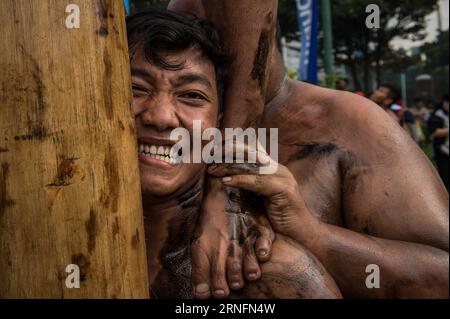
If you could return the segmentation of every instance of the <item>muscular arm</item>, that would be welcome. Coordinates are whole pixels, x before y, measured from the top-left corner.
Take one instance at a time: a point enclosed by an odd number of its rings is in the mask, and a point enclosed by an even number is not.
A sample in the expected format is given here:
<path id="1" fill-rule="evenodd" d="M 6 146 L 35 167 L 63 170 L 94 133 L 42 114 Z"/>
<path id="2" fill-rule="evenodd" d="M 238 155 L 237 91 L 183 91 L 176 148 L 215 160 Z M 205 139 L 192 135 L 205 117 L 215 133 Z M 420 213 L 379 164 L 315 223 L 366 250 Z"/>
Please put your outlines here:
<path id="1" fill-rule="evenodd" d="M 441 128 L 434 131 L 431 136 L 434 138 L 441 138 L 445 137 L 449 135 L 449 129 L 443 128 Z"/>
<path id="2" fill-rule="evenodd" d="M 212 21 L 219 30 L 226 47 L 233 51 L 235 58 L 229 69 L 229 79 L 224 108 L 224 116 L 221 127 L 239 128 L 257 127 L 258 118 L 263 112 L 265 101 L 270 98 L 277 85 L 276 77 L 283 77 L 284 71 L 281 75 L 270 69 L 273 57 L 277 53 L 276 42 L 276 31 L 278 0 L 203 0 L 172 0 L 168 8 L 172 10 L 188 11 Z M 278 83 L 282 81 L 278 78 Z"/>
<path id="3" fill-rule="evenodd" d="M 448 254 L 449 227 L 448 220 L 448 195 L 434 169 L 425 156 L 409 137 L 377 107 L 366 101 L 349 95 L 338 95 L 334 93 L 331 97 L 335 104 L 336 114 L 330 115 L 339 122 L 352 113 L 351 125 L 344 125 L 339 134 L 342 202 L 342 210 L 345 228 L 322 223 L 316 220 L 312 227 L 300 219 L 295 237 L 317 256 L 335 279 L 345 296 L 360 297 L 448 297 L 448 271 L 449 267 Z M 380 267 L 381 289 L 368 289 L 365 284 L 366 268 L 368 264 L 376 264 Z M 358 136 L 354 137 L 354 131 L 358 132 Z"/>
<path id="4" fill-rule="evenodd" d="M 277 174 L 266 176 L 240 170 L 221 167 L 209 169 L 210 173 L 218 177 L 234 175 L 232 179 L 222 181 L 228 186 L 239 187 L 256 192 L 266 197 L 268 201 L 268 216 L 276 232 L 290 237 L 300 243 L 316 256 L 336 281 L 345 297 L 364 297 L 369 298 L 448 297 L 448 195 L 432 166 L 416 145 L 398 125 L 379 107 L 351 94 L 339 93 L 310 86 L 307 92 L 303 90 L 303 96 L 321 96 L 325 112 L 320 111 L 321 106 L 316 104 L 314 114 L 321 114 L 320 121 L 316 119 L 315 124 L 322 129 L 302 131 L 304 140 L 320 143 L 335 143 L 335 147 L 329 149 L 337 153 L 336 168 L 340 186 L 336 193 L 340 199 L 338 208 L 344 220 L 342 228 L 319 221 L 309 206 L 311 199 L 305 201 L 303 188 L 308 181 L 300 179 L 296 180 L 289 169 L 280 164 Z M 327 192 L 329 185 L 323 177 L 334 173 L 331 157 L 329 166 L 315 172 L 314 178 L 318 181 L 314 192 Z M 366 285 L 366 266 L 376 264 L 380 270 L 380 289 L 369 289 Z M 307 111 L 303 108 L 301 115 L 305 117 Z"/>
<path id="5" fill-rule="evenodd" d="M 449 264 L 447 252 L 430 246 L 412 243 L 384 239 L 362 234 L 346 229 L 331 225 L 323 224 L 315 228 L 317 240 L 306 245 L 310 249 L 329 271 L 338 284 L 345 297 L 370 298 L 448 298 L 448 276 Z M 370 289 L 366 285 L 367 276 L 366 269 L 370 265 L 378 265 L 380 272 L 380 289 Z M 302 237 L 297 239 L 302 242 Z"/>
<path id="6" fill-rule="evenodd" d="M 225 45 L 234 54 L 234 59 L 228 70 L 228 80 L 224 103 L 224 112 L 221 124 L 222 128 L 237 128 L 258 127 L 258 121 L 264 109 L 265 101 L 273 95 L 284 74 L 283 65 L 275 72 L 270 70 L 273 55 L 277 54 L 275 42 L 278 0 L 172 0 L 167 9 L 177 11 L 188 12 L 209 20 L 216 26 L 220 33 Z M 227 245 L 229 238 L 224 227 L 226 223 L 223 211 L 228 211 L 227 204 L 227 190 L 218 182 L 210 179 L 211 191 L 205 198 L 203 206 L 202 221 L 204 232 L 199 235 L 199 239 L 193 249 L 194 263 L 193 281 L 195 286 L 211 287 L 213 297 L 222 298 L 228 294 L 229 289 L 225 281 L 225 272 L 223 265 L 226 259 L 228 282 L 232 289 L 238 289 L 243 286 L 243 277 L 240 273 L 242 268 L 248 281 L 258 279 L 260 271 L 255 257 L 239 253 L 240 248 L 232 244 L 233 256 L 226 256 L 223 250 L 216 252 L 211 252 L 211 243 L 221 246 Z M 270 258 L 270 247 L 273 234 L 268 225 L 256 242 L 255 248 L 258 252 L 258 261 L 265 261 Z M 208 258 L 216 261 L 212 267 L 210 280 L 206 277 L 209 273 L 209 264 L 204 261 Z M 209 292 L 195 294 L 197 298 L 209 298 Z M 244 255 L 242 267 L 238 260 L 240 255 Z M 198 253 L 206 242 L 205 253 Z M 218 233 L 225 234 L 219 238 Z M 219 295 L 216 291 L 225 292 Z"/>

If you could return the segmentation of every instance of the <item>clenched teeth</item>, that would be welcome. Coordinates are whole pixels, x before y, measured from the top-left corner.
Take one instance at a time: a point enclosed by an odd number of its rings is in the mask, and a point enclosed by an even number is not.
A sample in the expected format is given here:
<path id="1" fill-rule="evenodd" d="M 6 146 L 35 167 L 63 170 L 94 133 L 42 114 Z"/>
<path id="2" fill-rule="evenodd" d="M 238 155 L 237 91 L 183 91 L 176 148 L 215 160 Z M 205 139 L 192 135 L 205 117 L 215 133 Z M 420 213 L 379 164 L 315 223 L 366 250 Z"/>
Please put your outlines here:
<path id="1" fill-rule="evenodd" d="M 140 144 L 139 146 L 138 153 L 159 160 L 164 161 L 171 164 L 178 164 L 179 162 L 177 159 L 171 156 L 171 147 L 167 146 L 160 146 L 150 145 Z"/>

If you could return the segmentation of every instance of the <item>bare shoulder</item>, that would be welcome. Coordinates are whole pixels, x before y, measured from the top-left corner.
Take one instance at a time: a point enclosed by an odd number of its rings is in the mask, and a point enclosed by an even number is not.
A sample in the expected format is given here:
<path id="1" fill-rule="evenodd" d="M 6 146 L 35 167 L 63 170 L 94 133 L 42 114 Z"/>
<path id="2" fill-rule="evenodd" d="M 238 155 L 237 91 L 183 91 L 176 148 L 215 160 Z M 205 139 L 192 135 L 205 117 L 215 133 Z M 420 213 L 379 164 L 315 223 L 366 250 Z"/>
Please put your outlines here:
<path id="1" fill-rule="evenodd" d="M 336 145 L 340 158 L 339 163 L 341 175 L 342 204 L 343 214 L 347 228 L 381 238 L 419 243 L 442 249 L 448 250 L 448 194 L 435 169 L 424 153 L 400 125 L 392 119 L 386 112 L 370 101 L 355 94 L 307 86 L 308 97 L 320 96 L 317 108 L 321 110 L 322 120 L 322 129 L 313 133 L 311 140 Z"/>
<path id="2" fill-rule="evenodd" d="M 355 157 L 369 165 L 378 167 L 387 166 L 393 169 L 407 166 L 411 169 L 420 170 L 431 176 L 435 175 L 432 165 L 421 150 L 401 126 L 388 115 L 382 108 L 365 98 L 352 93 L 327 89 L 300 82 L 296 82 L 292 95 L 280 113 L 286 113 L 281 117 L 289 117 L 284 122 L 289 126 L 288 130 L 293 131 L 292 136 L 300 136 L 303 140 L 297 141 L 298 145 L 315 143 L 322 144 L 333 144 L 345 154 L 351 153 Z"/>
<path id="3" fill-rule="evenodd" d="M 368 99 L 350 92 L 340 91 L 324 88 L 297 81 L 295 85 L 294 97 L 292 102 L 289 106 L 293 108 L 300 109 L 309 118 L 321 123 L 321 125 L 333 128 L 333 132 L 338 140 L 340 134 L 347 134 L 358 129 L 358 135 L 354 135 L 352 141 L 359 141 L 358 136 L 367 137 L 366 135 L 374 135 L 382 138 L 381 131 L 389 132 L 390 136 L 394 134 L 403 138 L 407 137 L 397 123 L 380 107 Z"/>
<path id="4" fill-rule="evenodd" d="M 365 98 L 352 93 L 328 89 L 298 81 L 290 81 L 289 86 L 289 95 L 284 102 L 274 107 L 266 109 L 264 120 L 265 124 L 280 128 L 280 139 L 287 137 L 290 142 L 295 135 L 303 139 L 297 142 L 308 144 L 313 142 L 322 143 L 334 142 L 350 148 L 352 144 L 360 144 L 372 137 L 376 137 L 378 141 L 382 139 L 396 139 L 408 143 L 406 136 L 398 124 L 389 117 L 384 110 L 369 100 Z"/>
<path id="5" fill-rule="evenodd" d="M 316 258 L 302 246 L 283 236 L 277 235 L 273 247 L 273 254 L 271 260 L 262 265 L 262 278 L 256 282 L 248 283 L 244 289 L 243 294 L 248 298 L 264 298 L 287 299 L 328 299 L 341 298 L 341 294 L 334 280 Z"/>

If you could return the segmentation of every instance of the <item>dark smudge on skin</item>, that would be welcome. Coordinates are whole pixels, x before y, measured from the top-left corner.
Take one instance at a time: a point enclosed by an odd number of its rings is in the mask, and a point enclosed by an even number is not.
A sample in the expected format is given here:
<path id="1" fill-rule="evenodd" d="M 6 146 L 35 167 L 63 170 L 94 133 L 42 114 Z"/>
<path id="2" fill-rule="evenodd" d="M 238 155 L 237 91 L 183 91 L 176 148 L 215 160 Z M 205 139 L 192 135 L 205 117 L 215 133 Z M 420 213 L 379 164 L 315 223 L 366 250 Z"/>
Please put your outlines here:
<path id="1" fill-rule="evenodd" d="M 265 76 L 267 60 L 268 58 L 270 45 L 269 40 L 269 33 L 266 31 L 262 31 L 259 40 L 258 47 L 256 51 L 252 69 L 251 76 L 253 80 L 257 80 L 260 88 L 262 90 L 264 89 L 265 81 Z"/>
<path id="2" fill-rule="evenodd" d="M 164 270 L 160 272 L 152 284 L 152 289 L 151 293 L 154 298 L 178 298 L 189 299 L 193 298 L 191 282 L 192 265 L 191 264 L 191 251 L 190 247 L 191 243 L 195 238 L 194 230 L 198 223 L 199 217 L 199 209 L 201 205 L 202 197 L 202 184 L 200 181 L 187 192 L 177 198 L 178 205 L 182 208 L 182 212 L 169 221 L 167 230 L 168 234 L 166 241 L 159 254 L 159 258 Z"/>

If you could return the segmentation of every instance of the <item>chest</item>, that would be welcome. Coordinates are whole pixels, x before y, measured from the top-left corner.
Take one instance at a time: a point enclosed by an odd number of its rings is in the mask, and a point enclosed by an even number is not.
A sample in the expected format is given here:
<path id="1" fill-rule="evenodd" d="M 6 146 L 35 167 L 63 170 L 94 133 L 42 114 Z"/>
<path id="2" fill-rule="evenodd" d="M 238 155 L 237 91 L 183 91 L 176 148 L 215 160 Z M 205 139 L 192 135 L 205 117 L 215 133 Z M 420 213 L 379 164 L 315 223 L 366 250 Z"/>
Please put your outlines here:
<path id="1" fill-rule="evenodd" d="M 163 266 L 154 280 L 151 285 L 151 296 L 155 299 L 193 299 L 191 280 L 192 267 L 191 260 L 191 253 L 189 247 L 186 247 L 178 252 L 171 253 L 163 256 L 161 262 Z"/>
<path id="2" fill-rule="evenodd" d="M 331 145 L 320 145 L 311 147 L 306 149 L 297 147 L 292 149 L 282 150 L 287 156 L 280 158 L 280 162 L 287 166 L 294 176 L 298 184 L 302 196 L 311 213 L 324 222 L 331 224 L 343 226 L 342 187 L 341 168 L 339 160 L 339 152 Z"/>

